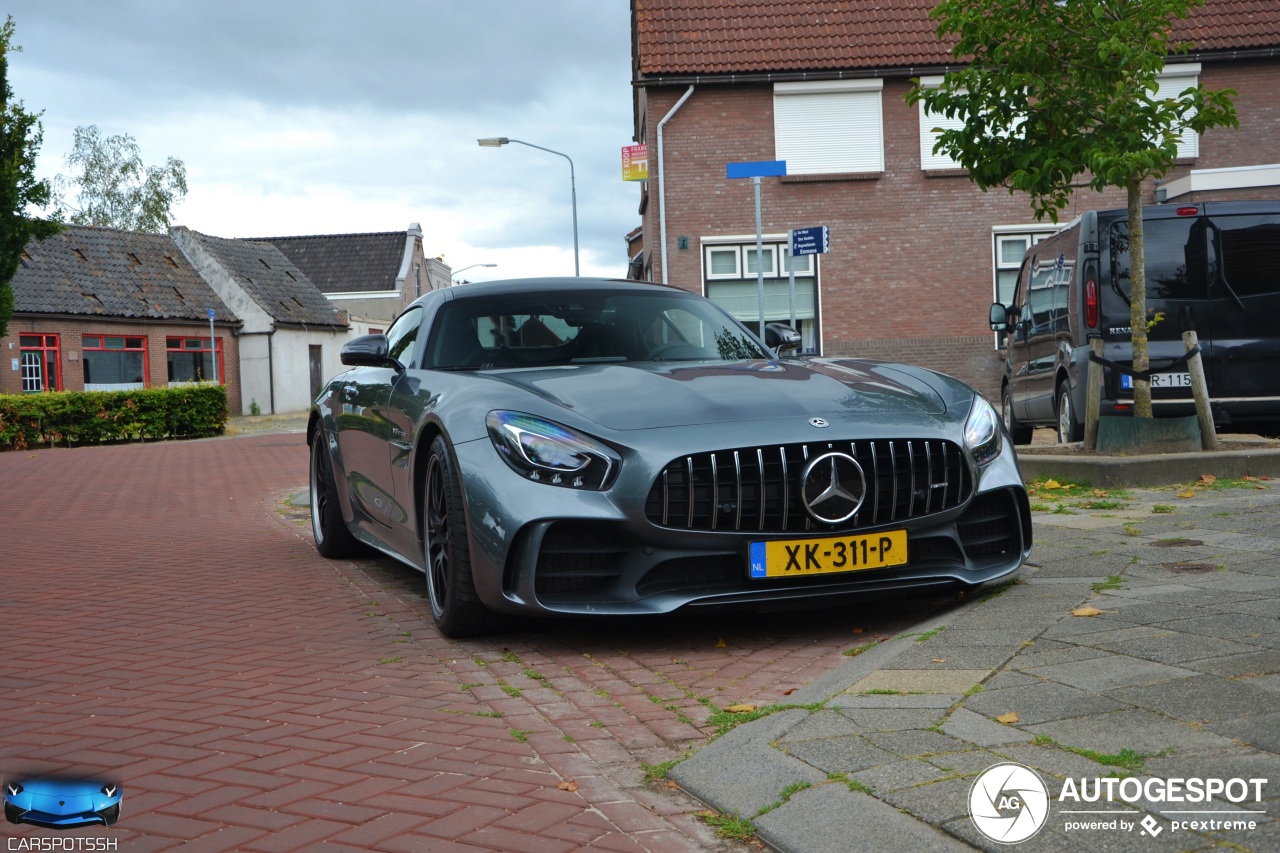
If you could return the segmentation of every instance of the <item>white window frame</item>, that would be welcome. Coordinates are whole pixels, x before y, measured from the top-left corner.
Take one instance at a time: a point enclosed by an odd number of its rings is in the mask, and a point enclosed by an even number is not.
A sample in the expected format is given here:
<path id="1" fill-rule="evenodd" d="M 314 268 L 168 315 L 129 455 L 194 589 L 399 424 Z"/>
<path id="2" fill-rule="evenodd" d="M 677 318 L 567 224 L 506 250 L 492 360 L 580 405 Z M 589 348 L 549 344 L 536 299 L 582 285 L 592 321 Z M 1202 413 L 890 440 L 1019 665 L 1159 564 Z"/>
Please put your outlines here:
<path id="1" fill-rule="evenodd" d="M 1155 94 L 1156 99 L 1175 98 L 1185 89 L 1198 85 L 1198 78 L 1201 71 L 1200 62 L 1168 64 L 1157 78 L 1157 90 Z M 1184 127 L 1180 135 L 1177 154 L 1178 158 L 1199 158 L 1199 135 L 1189 128 Z"/>
<path id="2" fill-rule="evenodd" d="M 884 81 L 880 78 L 774 83 L 775 159 L 787 161 L 787 175 L 861 173 L 884 172 L 884 129 L 882 99 Z"/>
<path id="3" fill-rule="evenodd" d="M 1001 302 L 999 287 L 1000 273 L 1012 270 L 1016 275 L 1021 266 L 1022 259 L 1015 263 L 1003 261 L 1001 241 L 1016 238 L 1023 238 L 1025 242 L 1024 258 L 1038 243 L 1062 230 L 1067 224 L 1047 227 L 1041 224 L 1024 224 L 1018 225 L 992 226 L 992 270 L 993 302 Z M 995 348 L 999 349 L 1003 335 L 996 331 L 995 336 Z"/>
<path id="4" fill-rule="evenodd" d="M 765 278 L 774 278 L 778 277 L 780 246 L 766 242 L 761 248 L 765 261 L 763 273 Z M 754 278 L 758 276 L 758 272 L 753 266 L 752 262 L 756 257 L 756 246 L 754 244 L 741 247 L 743 264 L 741 278 Z"/>
<path id="5" fill-rule="evenodd" d="M 779 248 L 780 256 L 786 257 L 796 276 L 803 277 L 813 275 L 813 259 L 816 255 L 791 255 L 788 244 L 782 244 Z M 789 272 L 787 263 L 780 263 L 780 273 L 781 277 L 787 277 Z"/>
<path id="6" fill-rule="evenodd" d="M 944 115 L 929 113 L 924 103 L 920 100 L 919 104 L 921 169 L 925 171 L 934 170 L 954 170 L 963 168 L 959 163 L 946 154 L 934 154 L 933 149 L 938 140 L 939 134 L 932 128 L 951 129 L 964 129 L 965 121 L 958 116 L 949 119 Z M 921 76 L 919 86 L 923 89 L 938 89 L 942 84 L 945 78 L 939 74 L 935 76 Z"/>
<path id="7" fill-rule="evenodd" d="M 713 245 L 704 245 L 704 252 L 705 262 L 708 279 L 738 279 L 743 277 L 743 260 L 738 246 Z M 719 252 L 732 253 L 734 260 L 734 269 L 732 273 L 713 273 L 712 256 L 713 252 Z"/>

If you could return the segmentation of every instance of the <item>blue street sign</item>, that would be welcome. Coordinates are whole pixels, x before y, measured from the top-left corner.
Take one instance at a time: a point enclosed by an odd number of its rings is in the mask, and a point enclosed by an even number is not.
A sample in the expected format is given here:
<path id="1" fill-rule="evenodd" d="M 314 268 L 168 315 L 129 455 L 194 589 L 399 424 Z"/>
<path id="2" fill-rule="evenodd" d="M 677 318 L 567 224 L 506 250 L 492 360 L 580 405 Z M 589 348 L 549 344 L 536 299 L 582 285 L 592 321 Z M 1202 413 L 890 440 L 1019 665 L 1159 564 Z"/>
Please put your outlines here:
<path id="1" fill-rule="evenodd" d="M 208 319 L 212 320 L 215 319 L 216 313 L 214 309 L 210 308 L 206 310 L 207 312 Z"/>
<path id="2" fill-rule="evenodd" d="M 829 252 L 830 246 L 829 228 L 825 225 L 800 229 L 794 229 L 790 231 L 790 247 L 792 256 L 799 256 L 825 253 Z"/>
<path id="3" fill-rule="evenodd" d="M 728 179 L 748 178 L 772 176 L 786 176 L 786 161 L 751 161 L 753 162 L 730 163 L 726 165 L 726 175 Z"/>

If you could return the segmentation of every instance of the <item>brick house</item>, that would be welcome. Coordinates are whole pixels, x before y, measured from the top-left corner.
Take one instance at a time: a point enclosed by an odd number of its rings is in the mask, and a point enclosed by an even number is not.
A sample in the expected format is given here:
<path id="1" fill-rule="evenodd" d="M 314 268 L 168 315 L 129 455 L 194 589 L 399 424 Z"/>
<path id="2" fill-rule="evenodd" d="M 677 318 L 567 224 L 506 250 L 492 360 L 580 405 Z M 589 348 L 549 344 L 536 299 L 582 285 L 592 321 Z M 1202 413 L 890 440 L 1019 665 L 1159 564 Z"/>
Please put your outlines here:
<path id="1" fill-rule="evenodd" d="M 726 178 L 729 163 L 785 160 L 787 175 L 761 179 L 767 321 L 790 319 L 791 305 L 783 251 L 788 229 L 825 225 L 830 229 L 830 253 L 796 259 L 796 319 L 807 351 L 909 361 L 956 375 L 997 398 L 1001 356 L 987 324 L 987 306 L 995 299 L 1006 301 L 1023 253 L 1058 226 L 1035 220 L 1025 196 L 977 190 L 955 164 L 933 154 L 934 129 L 944 122 L 903 100 L 912 79 L 939 80 L 953 60 L 927 15 L 935 0 L 754 0 L 631 0 L 635 141 L 648 143 L 650 180 L 642 189 L 643 256 L 634 266 L 638 278 L 667 282 L 708 295 L 752 327 L 758 320 L 753 181 Z M 1280 197 L 1280 4 L 1270 0 L 1210 0 L 1176 28 L 1176 36 L 1195 45 L 1188 54 L 1171 57 L 1160 83 L 1174 93 L 1198 82 L 1211 89 L 1234 88 L 1241 127 L 1184 135 L 1177 169 L 1145 188 L 1146 203 Z M 1063 223 L 1085 210 L 1125 206 L 1123 190 L 1096 193 L 1082 188 L 1061 217 Z"/>
<path id="2" fill-rule="evenodd" d="M 231 412 L 241 408 L 238 328 L 240 319 L 194 268 L 167 234 L 137 233 L 104 228 L 71 226 L 43 241 L 33 241 L 26 247 L 12 284 L 15 308 L 0 349 L 7 358 L 0 365 L 0 393 L 14 394 L 56 390 L 126 390 L 206 379 L 216 373 L 226 386 Z M 211 308 L 216 314 L 212 341 L 207 313 Z"/>
<path id="3" fill-rule="evenodd" d="M 68 226 L 55 236 L 28 244 L 12 284 L 16 308 L 0 348 L 10 359 L 0 365 L 0 393 L 28 393 L 55 390 L 107 391 L 159 387 L 217 377 L 226 387 L 230 412 L 249 414 L 255 401 L 263 412 L 305 411 L 318 384 L 341 369 L 337 351 L 351 329 L 344 316 L 288 258 L 268 243 L 210 237 L 177 226 L 164 235 L 85 226 Z M 214 312 L 212 337 L 208 311 Z"/>
<path id="4" fill-rule="evenodd" d="M 403 308 L 427 291 L 450 286 L 451 270 L 440 259 L 424 257 L 422 229 L 416 222 L 405 231 L 371 233 L 263 238 L 295 263 L 333 304 L 347 313 L 355 334 L 384 331 Z"/>

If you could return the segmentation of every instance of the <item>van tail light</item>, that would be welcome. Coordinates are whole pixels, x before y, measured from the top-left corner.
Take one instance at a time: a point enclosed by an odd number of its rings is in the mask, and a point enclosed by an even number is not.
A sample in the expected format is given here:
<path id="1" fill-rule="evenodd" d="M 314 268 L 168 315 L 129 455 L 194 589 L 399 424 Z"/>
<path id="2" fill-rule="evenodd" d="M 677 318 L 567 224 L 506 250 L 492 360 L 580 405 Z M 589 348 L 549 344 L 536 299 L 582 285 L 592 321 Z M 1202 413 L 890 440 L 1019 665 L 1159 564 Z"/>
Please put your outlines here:
<path id="1" fill-rule="evenodd" d="M 1085 316 L 1087 328 L 1096 329 L 1098 325 L 1099 316 L 1098 297 L 1098 290 L 1096 281 L 1091 278 L 1087 280 L 1085 287 Z"/>

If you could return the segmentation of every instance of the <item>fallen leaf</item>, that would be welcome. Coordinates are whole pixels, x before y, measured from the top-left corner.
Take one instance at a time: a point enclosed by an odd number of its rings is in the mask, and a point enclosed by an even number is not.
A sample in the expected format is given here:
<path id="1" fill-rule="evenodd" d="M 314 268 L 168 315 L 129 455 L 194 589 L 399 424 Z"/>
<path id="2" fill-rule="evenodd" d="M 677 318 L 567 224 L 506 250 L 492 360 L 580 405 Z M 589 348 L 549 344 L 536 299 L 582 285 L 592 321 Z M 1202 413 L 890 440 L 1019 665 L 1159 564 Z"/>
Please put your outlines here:
<path id="1" fill-rule="evenodd" d="M 1258 479 L 1250 475 L 1244 475 L 1241 479 L 1246 482 L 1254 482 Z"/>
<path id="2" fill-rule="evenodd" d="M 716 644 L 715 643 L 715 648 L 726 648 L 727 644 L 723 638 L 719 638 Z"/>
<path id="3" fill-rule="evenodd" d="M 757 711 L 757 706 L 749 703 L 739 703 L 727 707 L 724 710 L 730 713 L 747 713 Z"/>
<path id="4" fill-rule="evenodd" d="M 1188 489 L 1185 491 L 1177 494 L 1178 498 L 1186 499 L 1195 497 L 1195 493 L 1193 489 Z"/>
<path id="5" fill-rule="evenodd" d="M 1000 715 L 995 718 L 998 722 L 1005 724 L 1010 724 L 1017 723 L 1019 719 L 1017 712 L 1010 712 L 1005 714 Z"/>
<path id="6" fill-rule="evenodd" d="M 851 629 L 851 633 L 860 634 L 865 633 L 866 629 L 862 627 Z"/>
<path id="7" fill-rule="evenodd" d="M 575 780 L 570 780 L 562 781 L 557 785 L 557 789 L 570 792 L 578 791 L 579 787 L 579 783 Z"/>
<path id="8" fill-rule="evenodd" d="M 1048 479 L 1042 486 L 1043 488 L 1048 489 L 1060 489 L 1065 487 L 1054 479 Z"/>
<path id="9" fill-rule="evenodd" d="M 797 688 L 790 688 L 783 691 L 781 695 L 788 696 L 796 692 Z"/>
<path id="10" fill-rule="evenodd" d="M 668 789 L 679 789 L 682 787 L 678 783 L 673 780 L 668 780 L 667 785 Z"/>
<path id="11" fill-rule="evenodd" d="M 1202 484 L 1206 485 L 1210 485 L 1216 481 L 1216 476 L 1209 474 L 1202 474 L 1199 481 Z"/>
<path id="12" fill-rule="evenodd" d="M 1109 496 L 1108 490 L 1102 489 L 1093 489 L 1093 496 L 1096 497 L 1101 498 Z"/>
<path id="13" fill-rule="evenodd" d="M 946 659 L 940 659 L 934 658 L 936 659 L 932 659 L 932 662 L 937 663 L 944 663 Z"/>
<path id="14" fill-rule="evenodd" d="M 1256 484 L 1253 488 L 1260 490 L 1266 490 L 1266 486 L 1260 484 Z"/>
<path id="15" fill-rule="evenodd" d="M 873 636 L 876 640 L 883 640 L 888 638 L 889 634 L 878 633 L 874 633 Z"/>
<path id="16" fill-rule="evenodd" d="M 1093 617 L 1101 614 L 1103 612 L 1099 609 L 1091 606 L 1084 606 L 1071 611 L 1072 615 L 1079 617 Z"/>

